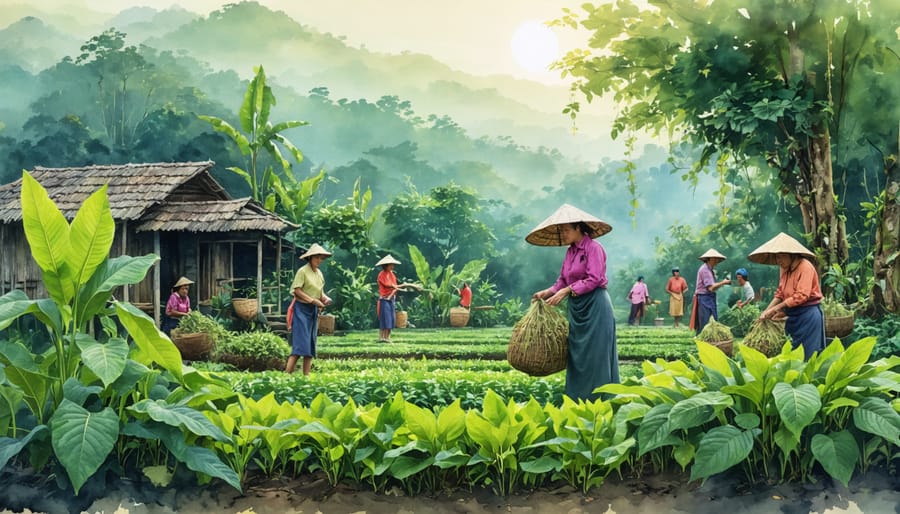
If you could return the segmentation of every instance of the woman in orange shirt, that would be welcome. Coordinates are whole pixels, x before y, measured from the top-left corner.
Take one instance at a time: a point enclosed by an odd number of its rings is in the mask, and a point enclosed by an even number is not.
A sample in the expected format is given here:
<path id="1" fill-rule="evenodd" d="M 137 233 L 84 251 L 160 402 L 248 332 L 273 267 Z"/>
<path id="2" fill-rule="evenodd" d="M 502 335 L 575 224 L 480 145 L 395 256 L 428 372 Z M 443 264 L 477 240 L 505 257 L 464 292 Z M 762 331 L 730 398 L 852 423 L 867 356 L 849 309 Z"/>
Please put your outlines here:
<path id="1" fill-rule="evenodd" d="M 772 301 L 760 315 L 760 319 L 772 319 L 783 314 L 787 316 L 785 330 L 791 338 L 793 347 L 803 346 L 806 361 L 816 352 L 825 349 L 824 315 L 820 304 L 823 297 L 820 286 L 818 273 L 812 261 L 816 256 L 795 239 L 784 233 L 779 234 L 752 252 L 748 257 L 751 261 L 763 264 L 777 264 L 781 269 L 778 287 Z"/>

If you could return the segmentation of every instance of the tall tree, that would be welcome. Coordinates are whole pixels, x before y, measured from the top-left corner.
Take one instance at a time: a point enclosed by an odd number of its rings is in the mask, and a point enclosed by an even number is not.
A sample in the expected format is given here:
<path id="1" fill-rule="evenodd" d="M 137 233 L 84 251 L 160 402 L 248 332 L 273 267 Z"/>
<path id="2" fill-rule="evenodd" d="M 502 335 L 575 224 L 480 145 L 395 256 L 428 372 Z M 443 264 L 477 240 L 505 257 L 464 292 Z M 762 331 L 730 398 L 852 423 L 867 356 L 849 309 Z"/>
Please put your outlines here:
<path id="1" fill-rule="evenodd" d="M 819 265 L 844 264 L 849 254 L 844 218 L 835 192 L 832 141 L 840 135 L 842 126 L 855 122 L 847 118 L 872 115 L 851 102 L 861 100 L 853 89 L 867 87 L 863 80 L 892 82 L 893 90 L 881 99 L 883 112 L 896 113 L 900 101 L 895 64 L 891 63 L 891 52 L 897 54 L 897 10 L 892 0 L 853 0 L 830 2 L 807 0 L 649 0 L 643 9 L 630 0 L 617 0 L 606 5 L 584 5 L 584 15 L 568 11 L 557 23 L 591 31 L 590 50 L 573 50 L 558 63 L 560 70 L 577 78 L 574 87 L 588 99 L 611 93 L 620 110 L 613 127 L 613 135 L 647 130 L 655 133 L 680 131 L 684 138 L 704 148 L 701 158 L 691 173 L 696 174 L 709 163 L 716 163 L 723 175 L 729 166 L 752 166 L 775 175 L 781 193 L 792 195 L 800 208 L 806 232 L 819 257 Z M 897 140 L 879 142 L 875 145 L 889 150 Z M 581 106 L 576 102 L 566 108 L 575 116 Z"/>

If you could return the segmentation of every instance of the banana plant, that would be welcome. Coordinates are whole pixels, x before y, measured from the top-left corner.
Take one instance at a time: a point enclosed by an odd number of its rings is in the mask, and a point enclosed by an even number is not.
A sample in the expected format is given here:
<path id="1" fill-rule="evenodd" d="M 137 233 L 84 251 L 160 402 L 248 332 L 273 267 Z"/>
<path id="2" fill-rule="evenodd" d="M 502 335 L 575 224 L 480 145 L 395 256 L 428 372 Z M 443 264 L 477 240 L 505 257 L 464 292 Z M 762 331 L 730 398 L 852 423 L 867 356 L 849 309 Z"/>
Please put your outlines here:
<path id="1" fill-rule="evenodd" d="M 409 252 L 418 278 L 422 285 L 422 291 L 426 293 L 420 296 L 417 300 L 425 305 L 427 311 L 438 324 L 442 324 L 448 319 L 450 308 L 454 306 L 455 290 L 463 283 L 474 283 L 487 266 L 487 259 L 476 259 L 465 264 L 460 272 L 456 273 L 453 265 L 431 267 L 420 250 L 416 245 L 408 244 Z"/>
<path id="2" fill-rule="evenodd" d="M 115 231 L 105 185 L 90 196 L 69 223 L 42 186 L 25 171 L 22 180 L 21 204 L 24 230 L 35 261 L 39 267 L 49 298 L 31 299 L 17 289 L 0 297 L 0 331 L 29 313 L 46 327 L 53 348 L 37 354 L 20 342 L 0 341 L 0 395 L 14 420 L 22 408 L 30 411 L 33 422 L 28 427 L 6 422 L 5 437 L 0 437 L 0 469 L 27 448 L 32 467 L 40 471 L 54 456 L 76 493 L 107 459 L 121 436 L 128 416 L 121 404 L 133 400 L 132 388 L 147 377 L 162 374 L 184 387 L 191 387 L 184 379 L 180 354 L 172 342 L 159 331 L 152 319 L 131 304 L 116 301 L 111 294 L 116 288 L 140 282 L 157 259 L 157 255 L 108 257 Z M 180 460 L 191 461 L 188 467 L 221 478 L 238 487 L 236 478 L 217 470 L 211 461 L 185 447 Z M 104 329 L 95 336 L 87 331 L 98 319 Z M 125 329 L 122 335 L 114 318 Z"/>
<path id="3" fill-rule="evenodd" d="M 281 133 L 291 128 L 308 125 L 307 121 L 288 121 L 272 124 L 269 120 L 271 108 L 277 103 L 271 88 L 267 84 L 264 70 L 261 65 L 254 68 L 254 77 L 249 84 L 239 111 L 239 119 L 242 132 L 225 121 L 215 116 L 202 115 L 198 117 L 211 124 L 213 129 L 230 137 L 237 145 L 242 154 L 250 160 L 246 169 L 238 167 L 227 168 L 243 178 L 251 189 L 252 198 L 261 204 L 273 206 L 276 194 L 272 187 L 277 180 L 278 176 L 270 165 L 260 172 L 260 158 L 264 151 L 279 165 L 285 177 L 291 176 L 291 164 L 282 154 L 282 146 L 298 163 L 303 161 L 303 153 Z M 309 185 L 318 185 L 318 180 Z"/>

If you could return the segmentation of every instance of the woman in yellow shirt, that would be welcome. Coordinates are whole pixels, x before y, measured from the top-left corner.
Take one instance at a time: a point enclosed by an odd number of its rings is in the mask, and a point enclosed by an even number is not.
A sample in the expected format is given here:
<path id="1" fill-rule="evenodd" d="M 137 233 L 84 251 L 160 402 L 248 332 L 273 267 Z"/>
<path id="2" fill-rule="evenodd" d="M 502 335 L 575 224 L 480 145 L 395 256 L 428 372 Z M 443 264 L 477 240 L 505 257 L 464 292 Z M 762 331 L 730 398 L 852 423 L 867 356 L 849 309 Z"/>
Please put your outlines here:
<path id="1" fill-rule="evenodd" d="M 312 360 L 316 355 L 317 326 L 319 310 L 330 304 L 332 300 L 324 292 L 325 281 L 322 272 L 319 268 L 322 262 L 332 254 L 319 245 L 315 243 L 299 258 L 308 260 L 306 264 L 298 270 L 291 286 L 293 298 L 290 309 L 291 327 L 291 343 L 292 349 L 285 368 L 286 373 L 293 373 L 298 359 L 301 355 L 303 359 L 302 369 L 305 376 L 310 372 Z"/>

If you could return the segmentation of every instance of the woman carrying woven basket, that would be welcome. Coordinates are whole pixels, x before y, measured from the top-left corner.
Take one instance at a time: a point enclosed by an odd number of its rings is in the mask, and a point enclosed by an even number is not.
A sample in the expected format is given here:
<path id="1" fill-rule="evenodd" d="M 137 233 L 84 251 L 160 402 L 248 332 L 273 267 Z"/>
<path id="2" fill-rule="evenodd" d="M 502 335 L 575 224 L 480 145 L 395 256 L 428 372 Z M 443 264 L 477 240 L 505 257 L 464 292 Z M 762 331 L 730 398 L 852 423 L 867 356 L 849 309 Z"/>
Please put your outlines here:
<path id="1" fill-rule="evenodd" d="M 166 304 L 165 315 L 161 323 L 161 330 L 167 335 L 171 335 L 172 330 L 177 327 L 181 318 L 188 315 L 191 311 L 189 294 L 189 286 L 195 282 L 181 276 L 178 281 L 173 285 L 171 294 Z"/>
<path id="2" fill-rule="evenodd" d="M 556 306 L 564 299 L 568 299 L 568 354 L 566 370 L 566 395 L 575 400 L 594 400 L 600 396 L 593 391 L 602 385 L 620 382 L 616 344 L 616 329 L 611 300 L 607 290 L 606 253 L 601 244 L 593 239 L 611 231 L 611 226 L 600 219 L 565 203 L 553 214 L 536 227 L 526 238 L 527 242 L 540 246 L 568 246 L 558 279 L 551 287 L 534 293 L 533 297 Z"/>
<path id="3" fill-rule="evenodd" d="M 808 360 L 815 352 L 823 350 L 825 346 L 825 327 L 823 310 L 820 305 L 823 298 L 818 273 L 812 261 L 816 256 L 794 238 L 782 232 L 749 254 L 748 258 L 752 261 L 763 264 L 777 265 L 781 268 L 778 287 L 771 302 L 761 314 L 759 319 L 773 319 L 783 314 L 787 316 L 785 323 L 785 333 L 791 337 L 793 348 L 802 345 L 804 350 L 804 359 Z"/>
<path id="4" fill-rule="evenodd" d="M 296 272 L 291 288 L 293 299 L 289 308 L 288 317 L 288 325 L 291 336 L 291 343 L 292 349 L 285 368 L 286 373 L 293 373 L 298 359 L 301 355 L 303 359 L 302 369 L 305 376 L 310 372 L 312 360 L 316 355 L 316 347 L 319 310 L 330 304 L 332 300 L 324 292 L 325 281 L 320 266 L 323 261 L 332 254 L 319 245 L 315 243 L 299 258 L 307 259 L 307 263 Z"/>

